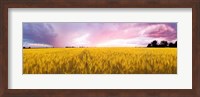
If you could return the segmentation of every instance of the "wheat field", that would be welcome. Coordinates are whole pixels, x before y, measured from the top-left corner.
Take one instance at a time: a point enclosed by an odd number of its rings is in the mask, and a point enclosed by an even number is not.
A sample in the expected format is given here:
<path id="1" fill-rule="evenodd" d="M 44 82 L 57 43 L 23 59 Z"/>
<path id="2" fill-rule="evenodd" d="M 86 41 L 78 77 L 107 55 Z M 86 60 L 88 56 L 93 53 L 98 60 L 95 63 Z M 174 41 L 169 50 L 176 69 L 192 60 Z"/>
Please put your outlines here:
<path id="1" fill-rule="evenodd" d="M 23 49 L 23 74 L 176 74 L 177 72 L 177 49 L 175 48 L 133 48 L 128 47 L 124 48 L 53 48 L 31 49 Z"/>

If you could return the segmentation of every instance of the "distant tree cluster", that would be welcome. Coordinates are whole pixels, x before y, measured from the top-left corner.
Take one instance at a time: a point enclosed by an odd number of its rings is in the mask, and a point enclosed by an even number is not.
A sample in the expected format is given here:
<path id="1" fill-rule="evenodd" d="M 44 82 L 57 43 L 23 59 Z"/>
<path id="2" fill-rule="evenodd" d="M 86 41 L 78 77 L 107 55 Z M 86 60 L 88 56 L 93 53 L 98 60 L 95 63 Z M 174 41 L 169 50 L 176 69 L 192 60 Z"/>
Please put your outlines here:
<path id="1" fill-rule="evenodd" d="M 174 43 L 165 41 L 161 41 L 159 44 L 157 41 L 158 40 L 155 40 L 153 41 L 146 46 L 149 47 L 172 47 L 176 48 L 177 46 L 177 41 Z"/>
<path id="2" fill-rule="evenodd" d="M 32 47 L 23 47 L 23 49 L 30 49 Z"/>
<path id="3" fill-rule="evenodd" d="M 67 46 L 64 48 L 88 48 L 84 46 L 75 47 L 77 46 Z"/>
<path id="4" fill-rule="evenodd" d="M 64 48 L 75 48 L 75 46 L 67 46 Z"/>
<path id="5" fill-rule="evenodd" d="M 27 49 L 36 48 L 55 48 L 53 47 L 23 47 L 23 49 Z"/>

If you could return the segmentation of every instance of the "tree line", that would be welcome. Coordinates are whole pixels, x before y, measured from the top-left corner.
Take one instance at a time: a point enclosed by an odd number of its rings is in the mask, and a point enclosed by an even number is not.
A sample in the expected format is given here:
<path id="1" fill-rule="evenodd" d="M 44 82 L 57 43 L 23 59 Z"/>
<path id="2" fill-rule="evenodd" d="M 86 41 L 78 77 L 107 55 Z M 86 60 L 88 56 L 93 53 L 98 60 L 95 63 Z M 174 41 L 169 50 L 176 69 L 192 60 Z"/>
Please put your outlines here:
<path id="1" fill-rule="evenodd" d="M 177 41 L 173 42 L 175 43 L 165 41 L 161 41 L 159 44 L 157 40 L 155 40 L 153 41 L 146 46 L 149 47 L 164 47 L 177 48 Z M 73 46 L 65 46 L 65 48 L 89 48 L 87 47 L 81 46 L 77 47 Z M 33 47 L 31 47 L 23 47 L 23 49 L 29 49 Z M 42 48 L 55 48 L 53 47 L 39 47 Z"/>
<path id="2" fill-rule="evenodd" d="M 159 44 L 157 41 L 158 40 L 155 40 L 153 41 L 146 46 L 149 47 L 172 47 L 176 48 L 177 46 L 177 41 L 173 42 L 175 43 L 165 41 L 161 41 Z"/>

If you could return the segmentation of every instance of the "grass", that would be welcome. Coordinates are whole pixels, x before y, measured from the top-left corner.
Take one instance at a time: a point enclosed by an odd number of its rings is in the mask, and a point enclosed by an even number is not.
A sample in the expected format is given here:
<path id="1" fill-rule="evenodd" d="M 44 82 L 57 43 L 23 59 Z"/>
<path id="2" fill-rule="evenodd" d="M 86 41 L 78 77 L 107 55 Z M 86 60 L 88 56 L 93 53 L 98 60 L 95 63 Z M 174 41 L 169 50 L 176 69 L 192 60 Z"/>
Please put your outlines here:
<path id="1" fill-rule="evenodd" d="M 23 49 L 23 73 L 26 74 L 176 74 L 177 72 L 177 49 L 175 48 L 46 48 L 42 49 Z"/>

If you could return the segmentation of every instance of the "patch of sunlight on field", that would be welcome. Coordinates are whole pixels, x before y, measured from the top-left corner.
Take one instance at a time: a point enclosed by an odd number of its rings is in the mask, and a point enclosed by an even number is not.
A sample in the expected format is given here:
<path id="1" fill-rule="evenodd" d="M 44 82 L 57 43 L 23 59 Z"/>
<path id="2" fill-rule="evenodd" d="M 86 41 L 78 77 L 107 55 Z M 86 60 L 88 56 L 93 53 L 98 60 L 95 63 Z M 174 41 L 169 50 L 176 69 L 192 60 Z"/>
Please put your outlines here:
<path id="1" fill-rule="evenodd" d="M 177 49 L 175 48 L 46 48 L 42 49 L 23 49 L 23 73 L 26 74 L 176 74 L 177 72 Z"/>

